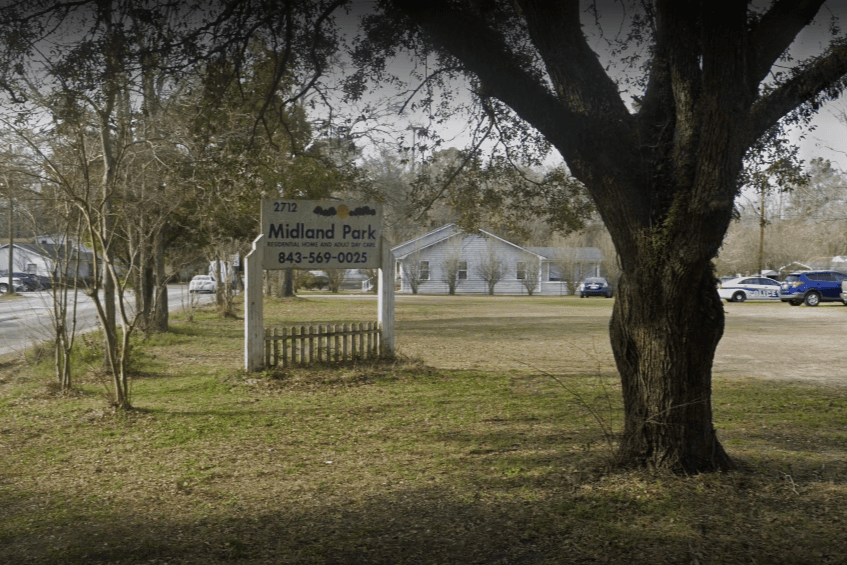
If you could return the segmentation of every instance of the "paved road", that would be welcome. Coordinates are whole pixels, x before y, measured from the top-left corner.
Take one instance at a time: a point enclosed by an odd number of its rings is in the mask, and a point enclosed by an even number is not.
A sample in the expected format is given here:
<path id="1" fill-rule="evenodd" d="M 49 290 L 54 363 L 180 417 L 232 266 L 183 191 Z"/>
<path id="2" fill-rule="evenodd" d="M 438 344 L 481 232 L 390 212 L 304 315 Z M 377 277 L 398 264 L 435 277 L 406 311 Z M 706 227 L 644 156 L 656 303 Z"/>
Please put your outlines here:
<path id="1" fill-rule="evenodd" d="M 52 294 L 48 291 L 20 293 L 18 298 L 0 300 L 0 355 L 24 349 L 34 344 L 51 339 Z M 214 301 L 214 295 L 189 295 L 187 285 L 168 285 L 168 299 L 171 312 L 177 311 L 189 305 L 191 298 L 202 303 Z M 90 331 L 99 327 L 99 323 L 93 303 L 90 298 L 80 293 L 77 312 L 77 332 Z M 130 296 L 128 303 L 134 307 L 134 299 Z"/>

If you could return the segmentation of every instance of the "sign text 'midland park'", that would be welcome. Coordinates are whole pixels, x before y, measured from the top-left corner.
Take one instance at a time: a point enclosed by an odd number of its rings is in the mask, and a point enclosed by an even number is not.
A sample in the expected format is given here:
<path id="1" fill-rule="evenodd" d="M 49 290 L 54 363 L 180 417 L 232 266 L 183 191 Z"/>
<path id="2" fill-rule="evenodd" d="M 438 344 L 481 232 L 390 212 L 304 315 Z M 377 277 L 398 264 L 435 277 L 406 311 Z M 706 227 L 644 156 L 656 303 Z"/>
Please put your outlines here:
<path id="1" fill-rule="evenodd" d="M 332 224 L 329 228 L 307 228 L 304 223 L 298 223 L 293 225 L 287 224 L 270 224 L 268 237 L 272 239 L 290 239 L 297 240 L 301 239 L 312 240 L 332 240 L 336 239 L 336 224 Z M 377 241 L 377 229 L 373 226 L 369 224 L 365 229 L 355 229 L 348 224 L 344 224 L 341 229 L 341 236 L 342 240 L 366 240 Z"/>
<path id="2" fill-rule="evenodd" d="M 382 209 L 380 204 L 345 201 L 313 200 L 290 200 L 275 199 L 262 201 L 262 225 L 264 253 L 263 269 L 299 268 L 304 269 L 363 268 L 380 268 Z"/>

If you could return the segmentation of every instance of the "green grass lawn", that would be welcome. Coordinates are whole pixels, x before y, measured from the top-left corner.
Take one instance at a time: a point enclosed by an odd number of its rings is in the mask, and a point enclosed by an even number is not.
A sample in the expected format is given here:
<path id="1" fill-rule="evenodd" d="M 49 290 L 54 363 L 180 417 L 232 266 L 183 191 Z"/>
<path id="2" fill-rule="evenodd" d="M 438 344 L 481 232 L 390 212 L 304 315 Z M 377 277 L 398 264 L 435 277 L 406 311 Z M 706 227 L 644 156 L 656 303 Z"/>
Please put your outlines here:
<path id="1" fill-rule="evenodd" d="M 719 436 L 742 466 L 733 473 L 685 477 L 615 470 L 609 466 L 610 449 L 621 420 L 618 382 L 604 359 L 610 300 L 451 297 L 397 301 L 399 361 L 243 374 L 243 320 L 221 319 L 211 310 L 198 312 L 191 322 L 175 319 L 171 333 L 135 342 L 132 411 L 116 414 L 108 407 L 97 371 L 87 367 L 98 355 L 79 356 L 76 393 L 59 398 L 50 383 L 48 354 L 31 352 L 25 360 L 7 359 L 0 367 L 0 563 L 269 563 L 797 563 L 844 563 L 847 559 L 847 389 L 740 379 L 716 379 L 713 399 Z M 375 301 L 314 298 L 266 301 L 266 322 L 349 322 L 375 319 Z M 514 362 L 522 352 L 502 349 L 517 337 L 544 350 L 558 347 L 561 366 L 546 357 L 542 368 Z M 480 368 L 453 368 L 461 351 L 503 361 Z M 586 344 L 596 343 L 595 359 L 584 361 Z"/>

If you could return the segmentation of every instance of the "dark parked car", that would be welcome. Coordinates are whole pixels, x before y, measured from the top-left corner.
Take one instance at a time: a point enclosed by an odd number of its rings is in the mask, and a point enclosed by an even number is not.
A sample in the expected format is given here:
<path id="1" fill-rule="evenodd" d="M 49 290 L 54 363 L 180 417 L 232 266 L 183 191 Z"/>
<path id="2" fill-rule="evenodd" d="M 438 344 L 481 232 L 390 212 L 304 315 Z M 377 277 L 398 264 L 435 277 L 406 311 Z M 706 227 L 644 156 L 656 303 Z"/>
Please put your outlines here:
<path id="1" fill-rule="evenodd" d="M 599 277 L 588 277 L 576 288 L 576 295 L 581 298 L 589 296 L 604 296 L 610 299 L 613 295 L 612 287 L 606 278 Z"/>
<path id="2" fill-rule="evenodd" d="M 847 280 L 847 275 L 836 271 L 802 271 L 789 274 L 782 282 L 780 288 L 780 300 L 795 306 L 804 303 L 808 306 L 816 306 L 822 302 L 843 301 L 840 295 L 842 282 Z"/>
<path id="3" fill-rule="evenodd" d="M 30 273 L 14 272 L 12 273 L 13 278 L 19 279 L 23 285 L 26 291 L 42 290 L 42 286 L 38 276 Z M 8 277 L 8 270 L 0 270 L 0 277 Z"/>
<path id="4" fill-rule="evenodd" d="M 4 277 L 0 276 L 0 294 L 4 294 L 9 292 L 9 287 L 12 286 L 15 293 L 20 292 L 25 292 L 29 290 L 20 279 L 16 277 L 12 277 L 11 282 L 8 276 Z"/>

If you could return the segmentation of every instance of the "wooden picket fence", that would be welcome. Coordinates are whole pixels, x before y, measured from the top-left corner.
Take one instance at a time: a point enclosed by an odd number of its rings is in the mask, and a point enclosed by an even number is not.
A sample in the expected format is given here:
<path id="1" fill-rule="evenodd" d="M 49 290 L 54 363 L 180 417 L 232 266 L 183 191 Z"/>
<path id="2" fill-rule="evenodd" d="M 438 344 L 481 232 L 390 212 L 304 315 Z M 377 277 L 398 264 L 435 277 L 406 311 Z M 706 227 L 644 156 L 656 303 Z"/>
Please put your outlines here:
<path id="1" fill-rule="evenodd" d="M 306 325 L 277 328 L 266 328 L 264 340 L 265 366 L 288 366 L 292 364 L 303 364 L 319 362 L 338 362 L 379 357 L 381 347 L 381 331 L 377 322 L 348 324 Z"/>

